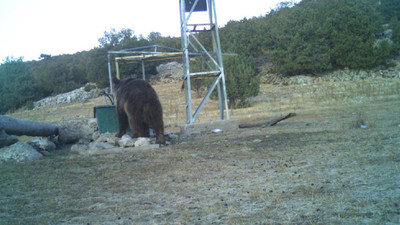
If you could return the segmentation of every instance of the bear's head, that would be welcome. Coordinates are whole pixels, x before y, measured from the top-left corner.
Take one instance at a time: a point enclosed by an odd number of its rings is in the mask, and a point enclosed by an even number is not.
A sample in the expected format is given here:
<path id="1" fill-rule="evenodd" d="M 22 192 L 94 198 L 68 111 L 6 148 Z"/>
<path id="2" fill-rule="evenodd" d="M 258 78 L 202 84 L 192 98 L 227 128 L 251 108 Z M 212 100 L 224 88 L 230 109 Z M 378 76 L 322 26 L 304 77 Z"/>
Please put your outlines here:
<path id="1" fill-rule="evenodd" d="M 118 79 L 114 77 L 112 80 L 112 83 L 113 93 L 112 93 L 115 97 L 117 93 L 119 88 L 121 85 L 121 80 Z"/>
<path id="2" fill-rule="evenodd" d="M 115 76 L 112 80 L 113 86 L 113 88 L 118 88 L 118 87 L 121 81 L 117 78 Z"/>

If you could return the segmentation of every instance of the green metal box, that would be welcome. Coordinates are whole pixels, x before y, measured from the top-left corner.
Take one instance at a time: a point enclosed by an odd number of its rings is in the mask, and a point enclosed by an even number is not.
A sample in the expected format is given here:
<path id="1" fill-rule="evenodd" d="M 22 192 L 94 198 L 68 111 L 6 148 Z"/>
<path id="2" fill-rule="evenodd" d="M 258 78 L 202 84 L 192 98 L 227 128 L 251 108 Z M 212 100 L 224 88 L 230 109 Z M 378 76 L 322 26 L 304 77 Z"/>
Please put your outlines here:
<path id="1" fill-rule="evenodd" d="M 118 119 L 117 118 L 115 105 L 104 105 L 102 106 L 95 106 L 94 109 L 94 117 L 97 118 L 97 122 L 99 131 L 101 134 L 107 132 L 111 133 L 115 133 L 119 131 Z"/>

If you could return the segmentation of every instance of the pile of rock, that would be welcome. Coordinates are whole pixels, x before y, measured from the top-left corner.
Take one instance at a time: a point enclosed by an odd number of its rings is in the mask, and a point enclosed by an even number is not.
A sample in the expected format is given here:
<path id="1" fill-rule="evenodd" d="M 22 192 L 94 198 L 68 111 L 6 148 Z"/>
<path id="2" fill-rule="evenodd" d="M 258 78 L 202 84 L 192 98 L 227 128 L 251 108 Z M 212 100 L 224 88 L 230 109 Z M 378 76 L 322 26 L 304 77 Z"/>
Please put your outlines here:
<path id="1" fill-rule="evenodd" d="M 95 83 L 89 83 L 85 85 L 85 86 L 67 93 L 60 94 L 56 96 L 50 97 L 45 98 L 36 102 L 34 102 L 34 106 L 35 108 L 42 107 L 47 105 L 51 105 L 64 104 L 75 102 L 83 102 L 88 99 L 95 98 L 101 95 L 104 91 L 100 89 L 97 88 Z M 86 91 L 85 90 L 86 87 L 86 90 L 88 86 L 92 86 L 96 88 Z"/>
<path id="2" fill-rule="evenodd" d="M 58 124 L 59 132 L 58 138 L 53 137 L 36 139 L 29 142 L 19 142 L 16 137 L 8 135 L 4 130 L 0 129 L 0 162 L 5 161 L 14 161 L 18 162 L 29 161 L 33 161 L 49 155 L 56 150 L 56 144 L 59 145 L 72 144 L 71 148 L 71 152 L 81 154 L 98 154 L 107 150 L 119 153 L 121 149 L 126 149 L 130 148 L 141 149 L 158 148 L 159 144 L 155 144 L 155 136 L 153 132 L 151 132 L 151 138 L 132 138 L 128 135 L 125 135 L 121 138 L 115 137 L 115 133 L 108 133 L 100 134 L 98 130 L 97 121 L 95 118 L 87 120 L 77 120 L 63 121 Z M 167 142 L 169 144 L 178 140 L 178 136 L 167 131 L 165 131 Z"/>
<path id="3" fill-rule="evenodd" d="M 16 162 L 25 161 L 30 161 L 38 159 L 49 154 L 56 149 L 56 145 L 48 138 L 44 138 L 36 139 L 27 143 L 23 142 L 19 142 L 18 138 L 12 135 L 44 136 L 54 136 L 58 134 L 58 126 L 51 124 L 40 123 L 32 121 L 26 120 L 19 120 L 11 117 L 0 115 L 0 161 L 18 161 Z"/>
<path id="4" fill-rule="evenodd" d="M 156 69 L 158 73 L 158 77 L 161 83 L 171 83 L 171 82 L 175 83 L 181 80 L 183 76 L 183 65 L 179 63 L 175 62 L 171 62 L 164 64 L 160 64 L 160 65 L 156 67 Z"/>
<path id="5" fill-rule="evenodd" d="M 87 144 L 83 143 L 78 143 L 71 146 L 71 152 L 81 154 L 100 154 L 108 151 L 104 150 L 111 150 L 110 152 L 114 151 L 118 149 L 133 148 L 143 147 L 158 148 L 159 146 L 158 144 L 154 144 L 155 139 L 142 137 L 138 138 L 132 138 L 128 135 L 124 135 L 121 139 L 114 136 L 116 134 L 107 133 L 100 135 L 100 137 L 92 142 Z M 118 152 L 120 151 L 115 151 Z"/>
<path id="6" fill-rule="evenodd" d="M 5 161 L 14 161 L 19 162 L 30 161 L 34 161 L 42 158 L 49 155 L 56 150 L 56 145 L 52 141 L 47 138 L 41 138 L 39 139 L 35 139 L 31 141 L 27 142 L 17 142 L 13 144 L 0 148 L 0 162 Z M 19 140 L 15 138 L 17 141 Z"/>
<path id="7" fill-rule="evenodd" d="M 128 135 L 125 135 L 121 138 L 115 137 L 115 133 L 106 133 L 100 134 L 98 128 L 97 119 L 93 118 L 88 120 L 76 120 L 64 121 L 58 124 L 59 128 L 59 133 L 58 140 L 63 143 L 69 144 L 73 144 L 70 151 L 74 152 L 84 154 L 86 150 L 95 151 L 101 149 L 105 149 L 135 147 L 143 146 L 154 145 L 155 141 L 155 134 L 150 129 L 150 138 L 146 138 L 142 137 L 138 138 L 132 138 Z M 165 130 L 164 134 L 167 140 L 167 144 L 178 141 L 178 136 L 166 130 Z"/>
<path id="8" fill-rule="evenodd" d="M 64 142 L 71 143 L 76 143 L 71 146 L 71 152 L 82 154 L 97 154 L 105 150 L 114 150 L 117 148 L 135 148 L 140 147 L 147 146 L 151 148 L 158 148 L 159 144 L 155 144 L 155 134 L 152 132 L 150 132 L 150 138 L 145 137 L 133 138 L 129 135 L 125 134 L 121 138 L 115 137 L 115 133 L 106 133 L 100 134 L 97 128 L 97 123 L 96 119 L 91 119 L 88 121 L 70 121 L 68 126 L 60 125 L 60 134 L 59 139 Z M 165 131 L 165 135 L 167 140 L 167 145 L 178 140 L 178 136 L 167 131 Z"/>
<path id="9" fill-rule="evenodd" d="M 33 161 L 39 159 L 43 157 L 43 155 L 41 154 L 29 144 L 22 142 L 18 142 L 14 144 L 0 149 L 0 157 L 1 161 L 14 161 L 18 162 L 27 161 Z"/>
<path id="10" fill-rule="evenodd" d="M 88 120 L 86 119 L 78 119 L 74 120 L 62 121 L 57 124 L 59 128 L 59 134 L 58 139 L 61 143 L 65 144 L 82 143 L 88 143 L 92 141 L 93 139 L 94 133 L 98 132 L 97 120 L 94 118 L 92 118 Z"/>

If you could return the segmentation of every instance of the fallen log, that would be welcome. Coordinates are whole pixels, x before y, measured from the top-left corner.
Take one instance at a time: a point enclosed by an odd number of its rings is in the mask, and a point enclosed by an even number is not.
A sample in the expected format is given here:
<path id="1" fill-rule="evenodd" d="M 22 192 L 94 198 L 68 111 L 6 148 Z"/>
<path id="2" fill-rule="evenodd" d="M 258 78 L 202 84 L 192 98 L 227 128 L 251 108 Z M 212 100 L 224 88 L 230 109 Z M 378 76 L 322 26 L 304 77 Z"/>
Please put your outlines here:
<path id="1" fill-rule="evenodd" d="M 59 130 L 57 125 L 37 122 L 26 120 L 21 120 L 6 116 L 0 115 L 0 128 L 4 130 L 7 134 L 11 135 L 15 135 L 22 136 L 20 135 L 35 136 L 41 136 L 46 137 L 59 134 Z"/>
<path id="2" fill-rule="evenodd" d="M 249 123 L 239 124 L 239 128 L 244 128 L 261 127 L 266 127 L 273 126 L 280 122 L 280 121 L 285 120 L 292 117 L 296 116 L 296 113 L 290 113 L 284 116 L 278 117 L 268 121 L 258 122 L 253 123 Z"/>
<path id="3" fill-rule="evenodd" d="M 0 148 L 2 148 L 13 144 L 17 142 L 18 142 L 18 138 L 14 137 L 16 136 L 11 136 L 7 134 L 4 130 L 0 128 Z"/>

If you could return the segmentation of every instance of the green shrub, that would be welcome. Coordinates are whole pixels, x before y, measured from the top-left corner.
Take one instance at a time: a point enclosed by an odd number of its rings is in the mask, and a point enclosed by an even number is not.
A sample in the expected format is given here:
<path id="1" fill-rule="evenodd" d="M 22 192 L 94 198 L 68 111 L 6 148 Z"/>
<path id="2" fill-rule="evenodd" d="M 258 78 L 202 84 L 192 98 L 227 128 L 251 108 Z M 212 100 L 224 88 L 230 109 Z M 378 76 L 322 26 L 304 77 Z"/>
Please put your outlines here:
<path id="1" fill-rule="evenodd" d="M 92 90 L 97 88 L 96 85 L 92 84 L 87 84 L 88 85 L 85 85 L 84 89 L 87 93 L 88 92 Z"/>
<path id="2" fill-rule="evenodd" d="M 231 22 L 221 29 L 221 38 L 225 51 L 238 53 L 256 57 L 265 56 L 272 62 L 274 71 L 285 75 L 293 75 L 305 73 L 317 73 L 347 67 L 355 69 L 365 69 L 372 68 L 385 63 L 388 58 L 398 55 L 399 45 L 399 27 L 398 23 L 399 5 L 398 1 L 390 0 L 382 0 L 381 8 L 376 0 L 358 0 L 304 0 L 290 8 L 290 4 L 281 4 L 264 17 L 254 18 L 237 22 Z M 376 35 L 383 32 L 383 21 L 391 21 L 389 29 L 393 29 L 392 39 L 395 45 L 389 45 L 385 43 L 377 48 L 373 45 L 377 39 Z"/>
<path id="3" fill-rule="evenodd" d="M 255 64 L 252 58 L 241 55 L 236 57 L 224 57 L 224 68 L 226 81 L 226 85 L 227 97 L 229 101 L 229 106 L 233 108 L 241 108 L 249 106 L 246 100 L 248 97 L 255 96 L 259 93 L 260 79 L 257 73 Z"/>
<path id="4" fill-rule="evenodd" d="M 394 48 L 392 50 L 392 55 L 399 55 L 400 45 L 400 20 L 398 20 L 395 18 L 393 18 L 390 24 L 390 28 L 393 29 L 392 39 L 394 44 Z"/>
<path id="5" fill-rule="evenodd" d="M 33 101 L 29 101 L 26 103 L 26 107 L 28 110 L 32 110 L 34 108 L 34 104 Z"/>
<path id="6" fill-rule="evenodd" d="M 371 6 L 361 2 L 340 0 L 323 0 L 319 1 L 306 1 L 298 7 L 287 9 L 277 13 L 270 21 L 276 24 L 280 24 L 280 27 L 275 27 L 271 30 L 272 36 L 275 40 L 273 48 L 267 54 L 271 59 L 275 65 L 275 71 L 289 75 L 293 74 L 319 72 L 337 68 L 347 67 L 356 69 L 361 68 L 371 68 L 382 62 L 387 55 L 387 46 L 382 49 L 374 49 L 373 44 L 376 40 L 375 36 L 380 26 L 377 15 Z"/>

